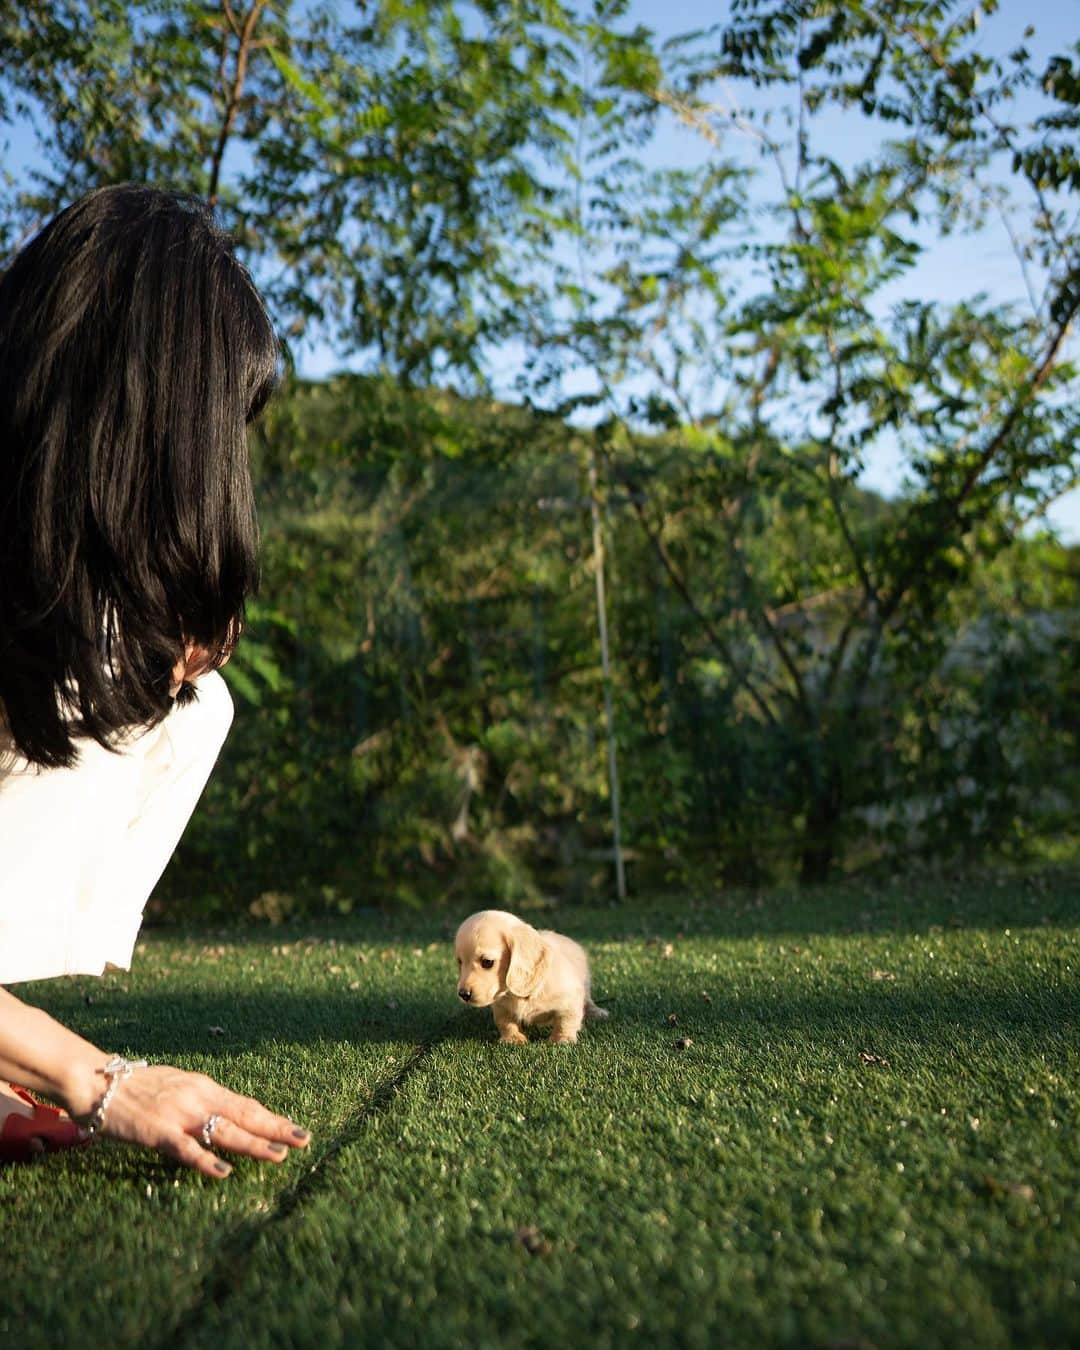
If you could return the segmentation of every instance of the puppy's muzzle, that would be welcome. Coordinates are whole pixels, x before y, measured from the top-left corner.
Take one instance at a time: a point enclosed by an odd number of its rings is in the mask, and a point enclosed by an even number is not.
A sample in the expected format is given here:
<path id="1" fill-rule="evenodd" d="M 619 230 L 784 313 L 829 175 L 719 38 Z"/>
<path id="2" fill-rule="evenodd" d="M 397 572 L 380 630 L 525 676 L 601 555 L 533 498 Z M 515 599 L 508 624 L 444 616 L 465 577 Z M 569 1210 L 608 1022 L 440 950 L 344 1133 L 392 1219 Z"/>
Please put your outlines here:
<path id="1" fill-rule="evenodd" d="M 467 1003 L 471 1001 L 473 996 L 471 989 L 459 988 L 458 995 L 462 1001 Z"/>

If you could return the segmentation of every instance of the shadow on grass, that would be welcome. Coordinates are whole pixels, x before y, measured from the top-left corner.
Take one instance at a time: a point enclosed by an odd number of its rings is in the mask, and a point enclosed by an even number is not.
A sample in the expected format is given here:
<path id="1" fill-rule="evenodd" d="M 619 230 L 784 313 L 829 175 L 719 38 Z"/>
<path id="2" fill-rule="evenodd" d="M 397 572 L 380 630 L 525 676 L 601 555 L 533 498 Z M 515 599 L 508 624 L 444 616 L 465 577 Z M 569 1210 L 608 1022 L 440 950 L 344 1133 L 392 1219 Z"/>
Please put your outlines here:
<path id="1" fill-rule="evenodd" d="M 159 990 L 123 992 L 102 990 L 88 1009 L 81 999 L 48 996 L 44 987 L 34 1002 L 89 1039 L 113 1049 L 114 1043 L 129 1046 L 148 1058 L 179 1053 L 228 1058 L 266 1046 L 309 1045 L 354 1041 L 360 1043 L 423 1043 L 457 1011 L 452 1000 L 405 994 L 372 997 L 359 993 L 306 992 L 287 989 L 249 991 L 223 983 L 220 993 L 170 989 L 168 978 L 163 976 Z"/>
<path id="2" fill-rule="evenodd" d="M 735 1049 L 776 1041 L 821 1045 L 861 1043 L 868 1047 L 898 1041 L 927 1047 L 1003 1037 L 1027 1044 L 1059 1038 L 1080 1023 L 1080 991 L 1038 984 L 988 988 L 973 978 L 924 981 L 918 988 L 876 987 L 829 991 L 800 990 L 796 985 L 738 995 L 714 984 L 707 1005 L 697 991 L 698 977 L 678 984 L 627 982 L 625 978 L 599 999 L 610 1007 L 611 1020 L 586 1024 L 582 1042 L 613 1046 L 624 1040 L 629 1052 L 682 1035 Z M 391 1001 L 349 993 L 223 989 L 219 995 L 169 990 L 164 982 L 159 992 L 110 993 L 89 1009 L 61 999 L 40 1000 L 56 1017 L 100 1045 L 158 1060 L 195 1054 L 227 1060 L 251 1052 L 354 1041 L 359 1044 L 425 1044 L 435 1039 L 493 1045 L 497 1037 L 488 1011 L 457 1010 L 448 999 L 403 994 Z M 677 1030 L 668 1022 L 671 1012 L 677 1016 Z"/>

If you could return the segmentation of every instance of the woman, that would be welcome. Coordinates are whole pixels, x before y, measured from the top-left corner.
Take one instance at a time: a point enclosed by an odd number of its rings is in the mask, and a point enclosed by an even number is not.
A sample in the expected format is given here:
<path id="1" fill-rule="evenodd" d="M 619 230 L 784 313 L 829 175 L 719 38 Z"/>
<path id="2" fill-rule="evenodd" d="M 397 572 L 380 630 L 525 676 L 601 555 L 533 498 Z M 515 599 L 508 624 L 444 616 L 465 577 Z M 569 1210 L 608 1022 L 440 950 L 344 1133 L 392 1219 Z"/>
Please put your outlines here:
<path id="1" fill-rule="evenodd" d="M 257 536 L 245 428 L 260 413 L 276 382 L 278 347 L 261 298 L 204 204 L 185 196 L 131 185 L 95 190 L 55 218 L 0 275 L 0 1159 L 81 1142 L 94 1132 L 145 1145 L 214 1177 L 232 1170 L 211 1148 L 275 1161 L 308 1142 L 308 1132 L 199 1074 L 111 1057 L 1 986 L 129 964 L 144 907 L 201 793 L 231 721 L 231 701 L 218 669 L 228 659 L 257 579 Z M 30 1092 L 58 1101 L 68 1114 L 36 1103 Z"/>

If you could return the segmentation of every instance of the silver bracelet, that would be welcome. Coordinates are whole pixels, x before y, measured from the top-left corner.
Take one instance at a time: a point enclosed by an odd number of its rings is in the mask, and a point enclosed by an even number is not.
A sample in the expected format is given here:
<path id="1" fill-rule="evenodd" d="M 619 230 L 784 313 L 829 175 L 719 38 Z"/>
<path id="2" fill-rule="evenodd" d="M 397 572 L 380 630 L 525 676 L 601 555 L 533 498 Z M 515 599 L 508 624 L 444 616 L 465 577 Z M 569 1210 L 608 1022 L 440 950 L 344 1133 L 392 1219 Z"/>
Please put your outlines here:
<path id="1" fill-rule="evenodd" d="M 106 1112 L 121 1081 L 129 1077 L 135 1069 L 148 1067 L 147 1060 L 129 1060 L 119 1056 L 115 1056 L 97 1071 L 107 1078 L 107 1086 L 101 1099 L 83 1122 L 83 1127 L 88 1135 L 92 1137 L 98 1134 L 103 1128 Z"/>

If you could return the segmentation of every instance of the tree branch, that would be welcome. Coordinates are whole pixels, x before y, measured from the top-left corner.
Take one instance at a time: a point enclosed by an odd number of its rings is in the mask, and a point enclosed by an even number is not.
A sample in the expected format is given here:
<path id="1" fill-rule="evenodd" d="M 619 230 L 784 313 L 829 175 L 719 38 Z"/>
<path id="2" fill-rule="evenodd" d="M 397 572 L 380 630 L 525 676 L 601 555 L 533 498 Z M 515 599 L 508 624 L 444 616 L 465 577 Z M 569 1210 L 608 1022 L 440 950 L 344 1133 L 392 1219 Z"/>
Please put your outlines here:
<path id="1" fill-rule="evenodd" d="M 646 515 L 641 492 L 634 491 L 629 500 L 644 532 L 677 592 L 715 647 L 721 654 L 751 698 L 765 720 L 772 726 L 776 726 L 776 719 L 767 701 L 758 689 L 746 668 L 736 656 L 731 646 L 719 632 L 697 604 L 658 531 L 653 528 Z"/>
<path id="2" fill-rule="evenodd" d="M 959 491 L 946 505 L 946 518 L 939 523 L 939 536 L 947 526 L 957 523 L 964 503 L 974 489 L 984 471 L 1007 442 L 1023 414 L 1053 370 L 1075 317 L 1080 310 L 1080 289 L 1070 299 L 1068 308 L 1050 342 L 1028 386 L 1016 400 L 997 431 L 977 457 L 965 476 Z M 923 551 L 911 560 L 890 595 L 882 601 L 879 611 L 882 626 L 888 622 L 917 580 L 928 555 Z"/>
<path id="3" fill-rule="evenodd" d="M 227 92 L 221 125 L 210 163 L 210 176 L 207 197 L 210 206 L 217 206 L 221 170 L 228 141 L 234 128 L 242 97 L 246 76 L 249 53 L 253 45 L 254 31 L 268 0 L 255 0 L 251 9 L 244 18 L 242 27 L 238 27 L 237 19 L 228 0 L 222 0 L 222 11 L 228 25 L 238 40 L 233 80 Z M 224 36 L 221 69 L 224 76 L 225 56 Z"/>

